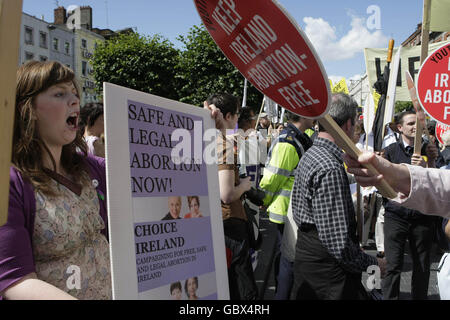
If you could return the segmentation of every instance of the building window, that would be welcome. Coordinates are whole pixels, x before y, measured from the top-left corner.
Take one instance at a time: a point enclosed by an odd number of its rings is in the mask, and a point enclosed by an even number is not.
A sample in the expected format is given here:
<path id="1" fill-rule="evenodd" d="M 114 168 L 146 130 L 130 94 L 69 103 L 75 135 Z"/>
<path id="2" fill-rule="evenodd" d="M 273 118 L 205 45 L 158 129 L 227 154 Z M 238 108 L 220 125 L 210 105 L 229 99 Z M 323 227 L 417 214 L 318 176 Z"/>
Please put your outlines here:
<path id="1" fill-rule="evenodd" d="M 34 54 L 30 52 L 25 52 L 25 61 L 33 60 L 34 58 Z"/>
<path id="2" fill-rule="evenodd" d="M 40 61 L 43 62 L 47 61 L 48 59 L 48 57 L 44 56 L 40 56 Z"/>
<path id="3" fill-rule="evenodd" d="M 85 49 L 86 47 L 87 49 L 87 40 L 86 39 L 82 39 L 81 43 L 81 47 Z"/>
<path id="4" fill-rule="evenodd" d="M 65 42 L 65 54 L 70 55 L 70 44 L 69 42 Z"/>
<path id="5" fill-rule="evenodd" d="M 41 31 L 40 34 L 40 47 L 44 48 L 48 48 L 47 41 L 47 33 Z"/>
<path id="6" fill-rule="evenodd" d="M 86 61 L 82 61 L 82 75 L 85 76 L 87 75 L 87 63 Z"/>
<path id="7" fill-rule="evenodd" d="M 59 51 L 59 39 L 55 38 L 53 38 L 53 48 L 55 51 Z"/>
<path id="8" fill-rule="evenodd" d="M 33 43 L 33 29 L 30 27 L 25 26 L 25 44 L 29 44 L 32 45 Z"/>

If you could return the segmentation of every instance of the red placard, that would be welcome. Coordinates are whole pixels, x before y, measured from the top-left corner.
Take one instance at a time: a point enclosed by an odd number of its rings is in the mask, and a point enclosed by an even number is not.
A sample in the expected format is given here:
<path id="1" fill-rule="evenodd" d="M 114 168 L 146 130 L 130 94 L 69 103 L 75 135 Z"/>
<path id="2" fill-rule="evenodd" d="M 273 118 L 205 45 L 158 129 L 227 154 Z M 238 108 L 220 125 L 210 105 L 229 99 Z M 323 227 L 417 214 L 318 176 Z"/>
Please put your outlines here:
<path id="1" fill-rule="evenodd" d="M 198 12 L 209 33 L 225 55 L 231 62 L 243 75 L 249 81 L 260 91 L 278 104 L 291 111 L 304 117 L 313 118 L 319 118 L 327 113 L 331 95 L 328 78 L 322 64 L 308 38 L 288 14 L 276 1 L 268 0 L 251 1 L 247 0 L 194 0 Z"/>
<path id="2" fill-rule="evenodd" d="M 417 94 L 419 102 L 432 119 L 450 126 L 450 45 L 446 44 L 435 51 L 426 59 L 419 71 L 417 82 Z"/>
<path id="3" fill-rule="evenodd" d="M 436 124 L 435 131 L 435 135 L 439 142 L 443 145 L 445 145 L 445 144 L 442 139 L 442 137 L 443 133 L 444 133 L 450 129 L 450 126 L 437 122 Z"/>

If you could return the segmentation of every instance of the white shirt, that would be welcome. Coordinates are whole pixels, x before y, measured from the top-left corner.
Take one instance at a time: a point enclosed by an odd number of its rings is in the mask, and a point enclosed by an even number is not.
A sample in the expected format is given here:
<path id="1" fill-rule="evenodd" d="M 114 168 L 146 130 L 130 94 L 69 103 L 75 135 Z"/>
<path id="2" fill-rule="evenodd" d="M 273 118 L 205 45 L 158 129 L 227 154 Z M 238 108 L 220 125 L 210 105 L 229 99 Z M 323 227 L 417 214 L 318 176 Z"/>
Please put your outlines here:
<path id="1" fill-rule="evenodd" d="M 398 141 L 399 137 L 399 134 L 395 132 L 389 127 L 388 126 L 388 131 L 387 136 L 386 134 L 383 140 L 382 146 L 382 150 L 383 149 L 390 145 Z"/>

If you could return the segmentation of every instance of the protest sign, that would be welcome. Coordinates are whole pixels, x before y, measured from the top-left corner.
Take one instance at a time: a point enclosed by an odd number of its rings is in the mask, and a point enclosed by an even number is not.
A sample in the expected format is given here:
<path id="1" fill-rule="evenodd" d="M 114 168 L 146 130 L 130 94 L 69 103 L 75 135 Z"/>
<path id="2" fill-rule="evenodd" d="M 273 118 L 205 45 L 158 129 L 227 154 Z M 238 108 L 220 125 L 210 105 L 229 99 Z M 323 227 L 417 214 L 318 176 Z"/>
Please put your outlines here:
<path id="1" fill-rule="evenodd" d="M 450 44 L 444 44 L 427 57 L 419 71 L 417 82 L 417 93 L 418 99 L 421 105 L 431 118 L 439 122 L 449 125 L 450 123 L 450 59 Z"/>
<path id="2" fill-rule="evenodd" d="M 439 142 L 443 145 L 445 145 L 445 144 L 442 138 L 442 135 L 450 129 L 450 126 L 448 125 L 443 124 L 439 122 L 436 123 L 435 131 L 435 135 Z"/>
<path id="3" fill-rule="evenodd" d="M 371 136 L 373 125 L 375 118 L 375 113 L 376 107 L 375 109 L 374 99 L 370 90 L 366 98 L 363 108 L 363 121 L 364 131 L 366 132 L 365 137 L 365 147 L 366 151 L 368 149 L 369 141 L 369 137 Z M 373 140 L 372 143 L 373 144 Z M 373 145 L 372 146 L 373 149 Z"/>
<path id="4" fill-rule="evenodd" d="M 424 131 L 429 139 L 429 133 L 425 121 L 425 115 L 423 110 L 417 98 L 416 89 L 412 77 L 408 71 L 406 71 L 405 76 L 409 92 L 413 106 L 416 112 L 416 129 L 414 143 L 414 154 L 420 155 L 421 151 L 422 141 L 422 135 Z"/>
<path id="5" fill-rule="evenodd" d="M 276 1 L 268 0 L 262 0 L 255 2 L 246 1 L 220 0 L 194 0 L 198 12 L 206 28 L 215 42 L 230 61 L 255 87 L 275 102 L 294 113 L 304 117 L 313 118 L 319 118 L 320 123 L 335 139 L 339 146 L 352 156 L 357 158 L 360 152 L 351 140 L 327 113 L 331 99 L 330 83 L 322 64 L 309 40 L 294 20 Z M 393 198 L 397 195 L 383 179 L 378 188 L 387 198 Z M 376 173 L 372 165 L 366 165 L 370 171 Z"/>
<path id="6" fill-rule="evenodd" d="M 209 112 L 200 108 L 114 85 L 105 82 L 104 86 L 108 203 L 113 291 L 113 299 L 171 299 L 171 285 L 177 283 L 181 284 L 184 299 L 186 299 L 184 285 L 188 278 L 197 278 L 197 296 L 203 299 L 229 299 L 222 217 L 218 194 L 219 190 L 216 160 L 209 163 L 202 158 L 207 153 L 206 142 L 216 147 L 216 131 Z M 197 218 L 189 218 L 188 196 L 200 211 L 202 216 Z M 209 155 L 216 155 L 210 149 Z"/>
<path id="7" fill-rule="evenodd" d="M 280 106 L 304 117 L 317 118 L 325 114 L 329 105 L 330 95 L 329 82 L 321 62 L 317 57 L 316 52 L 303 32 L 277 3 L 271 0 L 253 1 L 194 0 L 199 14 L 205 26 L 213 39 L 233 65 L 259 90 Z"/>
<path id="8" fill-rule="evenodd" d="M 15 81 L 18 62 L 22 0 L 0 0 L 0 78 L 0 105 L 2 109 L 0 120 L 0 149 L 1 151 L 0 158 L 0 226 L 6 223 L 8 211 L 9 183 L 9 172 L 11 164 L 11 155 L 13 131 L 15 103 Z"/>
<path id="9" fill-rule="evenodd" d="M 400 47 L 397 51 L 394 57 L 394 62 L 390 66 L 390 70 L 386 98 L 383 123 L 383 129 L 389 122 L 393 121 L 394 113 L 394 107 L 396 99 L 396 82 L 399 69 L 400 59 L 402 47 Z M 384 133 L 383 136 L 384 138 Z"/>
<path id="10" fill-rule="evenodd" d="M 343 78 L 332 88 L 332 92 L 335 93 L 337 93 L 342 92 L 346 94 L 349 94 L 349 92 L 347 84 L 345 78 Z"/>
<path id="11" fill-rule="evenodd" d="M 401 51 L 399 68 L 396 85 L 396 101 L 411 101 L 406 81 L 404 77 L 405 71 L 408 70 L 413 78 L 415 79 L 420 68 L 420 64 L 421 46 L 413 46 L 411 47 L 402 47 Z M 377 79 L 382 73 L 387 62 L 387 56 L 388 48 L 365 48 L 364 50 L 366 67 L 366 72 L 368 76 L 369 83 L 369 87 L 372 88 Z M 429 50 L 433 51 L 445 43 L 450 44 L 450 40 L 445 42 L 433 43 L 429 45 Z M 397 52 L 399 48 L 394 48 L 394 56 Z"/>

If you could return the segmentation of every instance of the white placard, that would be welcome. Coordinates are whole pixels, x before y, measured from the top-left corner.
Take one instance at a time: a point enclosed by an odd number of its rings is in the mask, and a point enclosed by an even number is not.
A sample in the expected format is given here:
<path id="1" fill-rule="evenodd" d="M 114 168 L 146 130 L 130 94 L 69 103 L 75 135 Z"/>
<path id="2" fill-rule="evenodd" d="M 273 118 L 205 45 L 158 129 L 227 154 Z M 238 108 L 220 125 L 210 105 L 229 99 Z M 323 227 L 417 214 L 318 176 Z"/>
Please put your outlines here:
<path id="1" fill-rule="evenodd" d="M 172 299 L 171 284 L 179 282 L 183 300 L 188 298 L 185 286 L 187 279 L 196 277 L 197 285 L 196 296 L 200 299 L 229 299 L 224 236 L 219 194 L 218 174 L 216 161 L 205 163 L 202 152 L 216 143 L 215 136 L 206 137 L 205 132 L 214 132 L 214 122 L 207 110 L 104 82 L 104 108 L 105 114 L 107 194 L 113 294 L 113 299 Z M 189 151 L 193 151 L 188 157 L 193 160 L 190 164 L 176 164 L 171 157 L 172 151 L 187 138 L 191 141 Z M 186 219 L 189 209 L 187 196 L 197 196 L 202 217 Z M 177 129 L 184 129 L 184 139 L 172 141 Z"/>

